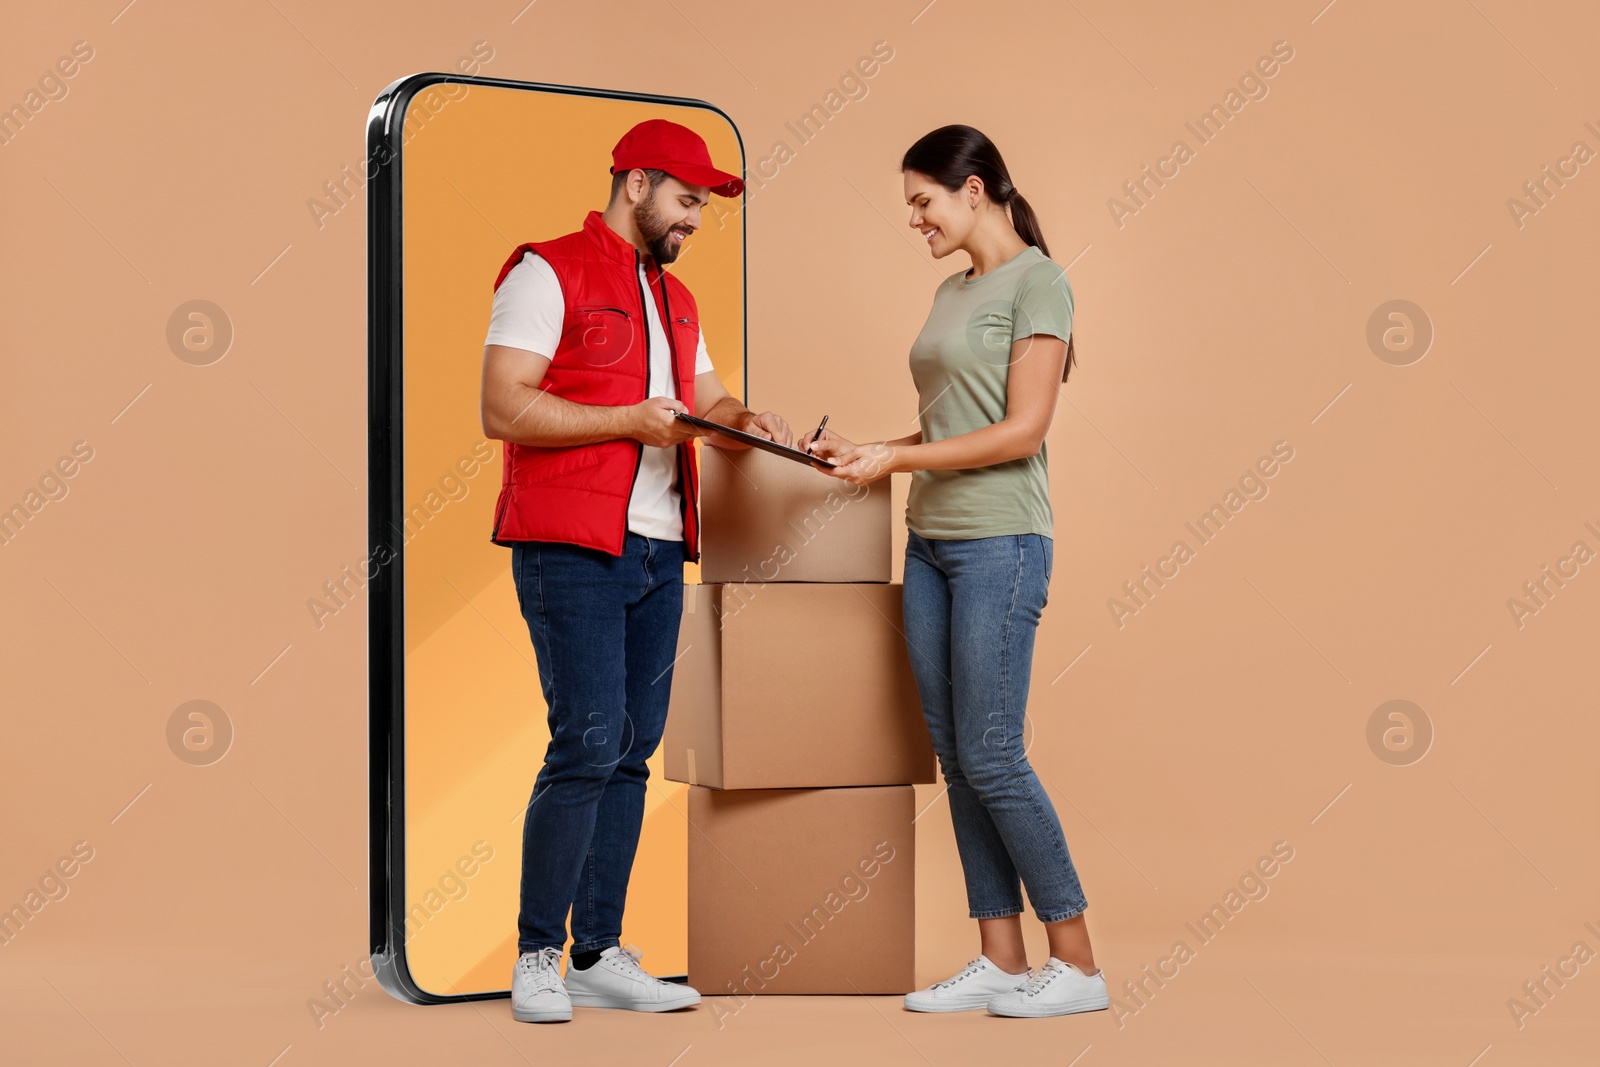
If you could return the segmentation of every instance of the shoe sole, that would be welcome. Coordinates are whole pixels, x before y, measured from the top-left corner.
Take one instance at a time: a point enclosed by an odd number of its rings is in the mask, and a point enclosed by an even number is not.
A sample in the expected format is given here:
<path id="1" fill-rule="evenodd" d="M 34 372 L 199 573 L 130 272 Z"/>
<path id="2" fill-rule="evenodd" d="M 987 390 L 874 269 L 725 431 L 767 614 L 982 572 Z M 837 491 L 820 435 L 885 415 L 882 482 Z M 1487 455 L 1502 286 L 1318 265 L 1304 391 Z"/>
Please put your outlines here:
<path id="1" fill-rule="evenodd" d="M 570 1009 L 563 1010 L 555 1009 L 536 1011 L 519 1011 L 513 1008 L 512 1013 L 514 1021 L 532 1023 L 565 1022 L 571 1020 L 571 1013 Z"/>
<path id="2" fill-rule="evenodd" d="M 1052 1017 L 1061 1015 L 1109 1010 L 1109 1001 L 1102 1003 L 1097 999 L 1093 1001 L 1074 1002 L 1058 1008 L 1027 1010 L 998 1010 L 992 1005 L 988 1005 L 988 1011 L 995 1016 L 1030 1018 Z"/>
<path id="3" fill-rule="evenodd" d="M 573 1007 L 581 1007 L 648 1012 L 666 1012 L 699 1005 L 702 999 L 698 993 L 672 1000 L 640 1002 L 617 999 L 601 994 L 587 994 L 568 991 Z"/>
<path id="4" fill-rule="evenodd" d="M 955 1001 L 948 999 L 943 999 L 920 1006 L 908 1000 L 904 1002 L 905 1009 L 909 1011 L 928 1013 L 939 1013 L 965 1011 L 985 1008 L 994 995 L 974 996 L 970 1001 Z"/>

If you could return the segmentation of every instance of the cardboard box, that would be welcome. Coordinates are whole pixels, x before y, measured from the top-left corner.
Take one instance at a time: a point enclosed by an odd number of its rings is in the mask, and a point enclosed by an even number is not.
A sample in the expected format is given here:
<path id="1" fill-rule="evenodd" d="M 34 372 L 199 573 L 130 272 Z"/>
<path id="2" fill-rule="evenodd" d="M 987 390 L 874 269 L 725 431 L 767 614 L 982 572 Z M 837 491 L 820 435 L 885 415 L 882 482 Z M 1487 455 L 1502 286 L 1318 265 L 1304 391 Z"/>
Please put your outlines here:
<path id="1" fill-rule="evenodd" d="M 688 956 L 690 984 L 706 996 L 773 994 L 901 994 L 914 989 L 914 789 L 908 786 L 858 788 L 736 791 L 690 788 Z"/>
<path id="2" fill-rule="evenodd" d="M 891 558 L 890 480 L 886 478 L 862 487 L 843 481 L 810 466 L 756 449 L 726 450 L 707 445 L 700 450 L 701 574 L 702 582 L 890 582 Z"/>
<path id="3" fill-rule="evenodd" d="M 669 780 L 726 789 L 891 785 L 934 782 L 936 764 L 903 636 L 900 583 L 867 585 L 770 583 L 765 585 L 687 585 L 664 741 L 664 776 Z"/>

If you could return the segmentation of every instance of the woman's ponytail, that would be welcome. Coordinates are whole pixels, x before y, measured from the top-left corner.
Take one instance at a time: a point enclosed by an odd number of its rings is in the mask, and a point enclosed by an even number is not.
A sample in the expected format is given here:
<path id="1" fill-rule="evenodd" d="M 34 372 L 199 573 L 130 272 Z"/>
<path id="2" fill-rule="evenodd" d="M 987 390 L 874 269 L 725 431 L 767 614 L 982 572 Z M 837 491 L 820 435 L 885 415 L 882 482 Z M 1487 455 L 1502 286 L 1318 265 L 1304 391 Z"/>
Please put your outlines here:
<path id="1" fill-rule="evenodd" d="M 902 159 L 901 170 L 925 174 L 950 192 L 960 188 L 969 176 L 976 175 L 984 182 L 985 196 L 1009 209 L 1012 226 L 1023 241 L 1038 248 L 1048 258 L 1049 252 L 1035 213 L 1013 184 L 998 149 L 986 135 L 968 125 L 948 125 L 926 134 L 909 148 Z M 1069 334 L 1062 381 L 1066 381 L 1075 363 L 1073 339 Z"/>
<path id="2" fill-rule="evenodd" d="M 1010 210 L 1013 227 L 1020 237 L 1028 244 L 1036 246 L 1047 256 L 1050 256 L 1036 217 L 1031 207 L 1015 187 L 1011 186 L 1008 196 L 1002 201 Z"/>

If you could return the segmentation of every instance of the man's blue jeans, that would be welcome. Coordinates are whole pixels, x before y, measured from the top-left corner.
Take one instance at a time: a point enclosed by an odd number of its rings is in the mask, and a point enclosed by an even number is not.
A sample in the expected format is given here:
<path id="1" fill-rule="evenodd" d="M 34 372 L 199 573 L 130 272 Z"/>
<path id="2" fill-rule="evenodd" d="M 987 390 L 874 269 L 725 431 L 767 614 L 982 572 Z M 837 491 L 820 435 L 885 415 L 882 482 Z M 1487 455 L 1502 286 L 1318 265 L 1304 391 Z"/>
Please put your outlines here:
<path id="1" fill-rule="evenodd" d="M 596 549 L 562 543 L 533 541 L 513 543 L 512 569 L 520 605 L 534 645 L 551 738 L 524 819 L 518 952 L 565 946 L 570 908 L 573 953 L 619 945 L 626 892 L 640 834 L 648 773 L 646 762 L 659 745 L 666 718 L 683 603 L 684 543 L 628 533 L 620 558 Z"/>
<path id="2" fill-rule="evenodd" d="M 946 782 L 955 837 L 965 878 L 970 917 L 983 919 L 1018 915 L 1024 910 L 1019 879 L 1039 919 L 1046 923 L 1070 919 L 1088 907 L 1055 810 L 1025 753 L 1023 733 L 1036 631 L 1046 601 L 1053 559 L 1053 539 L 1035 533 L 967 539 L 926 539 L 909 530 L 903 581 L 903 615 L 910 660 L 931 737 Z"/>

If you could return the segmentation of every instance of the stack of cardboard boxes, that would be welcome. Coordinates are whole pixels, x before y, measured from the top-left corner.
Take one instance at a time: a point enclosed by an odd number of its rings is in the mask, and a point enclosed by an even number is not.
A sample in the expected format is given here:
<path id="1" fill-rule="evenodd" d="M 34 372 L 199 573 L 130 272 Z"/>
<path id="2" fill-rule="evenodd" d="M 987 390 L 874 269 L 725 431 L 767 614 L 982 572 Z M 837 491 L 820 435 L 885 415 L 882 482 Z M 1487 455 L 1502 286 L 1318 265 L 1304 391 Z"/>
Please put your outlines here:
<path id="1" fill-rule="evenodd" d="M 903 631 L 900 584 L 892 583 L 889 479 L 859 487 L 758 449 L 731 451 L 701 449 L 702 582 L 687 586 L 664 748 L 666 778 L 689 784 L 689 982 L 705 995 L 903 993 L 913 988 L 914 906 L 913 784 L 934 781 L 935 761 L 911 672 Z"/>

